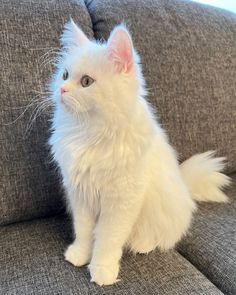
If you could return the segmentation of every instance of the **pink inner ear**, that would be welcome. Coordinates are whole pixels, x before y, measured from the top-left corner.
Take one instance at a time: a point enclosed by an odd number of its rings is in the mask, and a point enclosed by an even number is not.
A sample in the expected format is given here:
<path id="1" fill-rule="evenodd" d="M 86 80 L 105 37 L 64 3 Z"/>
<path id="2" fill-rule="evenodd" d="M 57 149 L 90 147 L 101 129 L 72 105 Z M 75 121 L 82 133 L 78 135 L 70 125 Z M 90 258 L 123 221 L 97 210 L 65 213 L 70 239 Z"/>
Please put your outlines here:
<path id="1" fill-rule="evenodd" d="M 123 72 L 128 73 L 132 69 L 133 63 L 133 48 L 131 39 L 127 32 L 122 28 L 118 28 L 111 36 L 108 41 L 108 57 L 115 65 L 116 71 L 119 72 Z"/>

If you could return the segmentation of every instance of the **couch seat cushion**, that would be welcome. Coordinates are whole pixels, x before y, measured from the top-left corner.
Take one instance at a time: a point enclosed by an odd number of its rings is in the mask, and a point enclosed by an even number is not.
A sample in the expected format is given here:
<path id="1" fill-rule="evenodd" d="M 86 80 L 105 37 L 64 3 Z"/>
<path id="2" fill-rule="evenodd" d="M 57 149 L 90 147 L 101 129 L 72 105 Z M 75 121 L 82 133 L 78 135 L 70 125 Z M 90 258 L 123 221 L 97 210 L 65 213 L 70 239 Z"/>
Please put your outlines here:
<path id="1" fill-rule="evenodd" d="M 195 213 L 195 217 L 192 228 L 186 238 L 184 238 L 177 248 L 183 256 L 184 256 L 203 273 L 220 289 L 226 294 L 236 295 L 236 173 L 232 177 L 233 181 L 232 185 L 228 190 L 228 194 L 230 198 L 230 203 L 226 205 L 224 204 L 199 204 L 199 210 Z"/>
<path id="2" fill-rule="evenodd" d="M 63 252 L 66 247 L 72 240 L 71 229 L 71 225 L 67 217 L 62 216 L 54 217 L 19 223 L 0 227 L 0 293 L 6 295 L 39 295 L 43 295 L 60 294 L 64 295 L 73 294 L 79 294 L 83 295 L 90 294 L 114 294 L 141 295 L 146 294 L 150 295 L 155 294 L 169 295 L 176 294 L 196 294 L 213 295 L 222 294 L 212 283 L 184 258 L 176 252 L 162 253 L 155 251 L 147 255 L 137 255 L 125 254 L 122 263 L 120 275 L 121 281 L 112 286 L 100 287 L 90 282 L 89 274 L 86 267 L 77 268 L 64 261 Z"/>

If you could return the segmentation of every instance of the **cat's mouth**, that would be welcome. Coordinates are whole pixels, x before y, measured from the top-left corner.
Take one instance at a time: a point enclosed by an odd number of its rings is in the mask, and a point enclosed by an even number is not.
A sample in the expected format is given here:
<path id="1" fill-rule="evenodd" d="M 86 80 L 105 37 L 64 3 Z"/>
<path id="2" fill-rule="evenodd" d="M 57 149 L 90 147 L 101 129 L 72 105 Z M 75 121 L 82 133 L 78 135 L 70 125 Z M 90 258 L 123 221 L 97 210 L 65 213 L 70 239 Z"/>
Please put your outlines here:
<path id="1" fill-rule="evenodd" d="M 64 95 L 60 95 L 59 100 L 61 105 L 64 107 L 66 111 L 70 111 L 71 109 L 69 106 L 67 101 Z"/>
<path id="2" fill-rule="evenodd" d="M 60 97 L 60 103 L 64 105 L 66 105 L 66 101 L 64 97 L 63 96 L 62 94 Z"/>

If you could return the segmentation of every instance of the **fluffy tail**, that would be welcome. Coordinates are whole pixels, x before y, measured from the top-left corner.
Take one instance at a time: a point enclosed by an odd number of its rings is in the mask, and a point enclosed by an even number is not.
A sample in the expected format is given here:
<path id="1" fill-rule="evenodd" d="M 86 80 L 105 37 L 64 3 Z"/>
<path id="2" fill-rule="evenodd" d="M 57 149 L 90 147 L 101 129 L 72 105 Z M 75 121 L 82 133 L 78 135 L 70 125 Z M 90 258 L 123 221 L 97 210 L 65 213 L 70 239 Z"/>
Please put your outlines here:
<path id="1" fill-rule="evenodd" d="M 183 162 L 180 166 L 182 176 L 190 191 L 194 200 L 201 201 L 227 202 L 228 200 L 227 196 L 223 193 L 222 188 L 230 184 L 230 178 L 222 173 L 221 172 L 225 166 L 224 162 L 224 158 L 214 158 L 214 152 L 211 151 L 195 155 Z"/>

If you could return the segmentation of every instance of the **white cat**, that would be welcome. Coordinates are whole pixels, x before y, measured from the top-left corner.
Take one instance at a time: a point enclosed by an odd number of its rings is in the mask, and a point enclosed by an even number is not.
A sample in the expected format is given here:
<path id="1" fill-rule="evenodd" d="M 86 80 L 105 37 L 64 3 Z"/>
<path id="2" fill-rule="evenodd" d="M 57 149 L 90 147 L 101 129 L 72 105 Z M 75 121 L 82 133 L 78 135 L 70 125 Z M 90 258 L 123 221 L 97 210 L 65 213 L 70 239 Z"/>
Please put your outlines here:
<path id="1" fill-rule="evenodd" d="M 229 183 L 229 178 L 219 172 L 224 167 L 222 158 L 213 158 L 212 152 L 196 155 L 179 166 L 175 151 L 170 145 L 164 131 L 154 118 L 152 111 L 145 98 L 145 85 L 138 56 L 134 49 L 130 35 L 123 25 L 117 26 L 112 32 L 107 43 L 102 44 L 89 40 L 77 25 L 72 21 L 66 25 L 62 40 L 63 48 L 61 61 L 52 83 L 52 99 L 56 106 L 53 122 L 53 133 L 50 139 L 53 155 L 61 170 L 69 207 L 73 217 L 75 240 L 65 252 L 65 259 L 77 267 L 88 263 L 92 281 L 100 285 L 107 285 L 116 282 L 119 270 L 119 263 L 124 247 L 139 253 L 148 253 L 157 247 L 162 250 L 172 249 L 189 228 L 193 212 L 196 207 L 194 200 L 226 202 L 227 198 L 221 188 Z"/>

